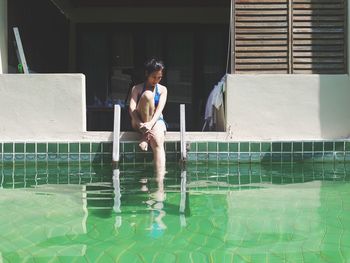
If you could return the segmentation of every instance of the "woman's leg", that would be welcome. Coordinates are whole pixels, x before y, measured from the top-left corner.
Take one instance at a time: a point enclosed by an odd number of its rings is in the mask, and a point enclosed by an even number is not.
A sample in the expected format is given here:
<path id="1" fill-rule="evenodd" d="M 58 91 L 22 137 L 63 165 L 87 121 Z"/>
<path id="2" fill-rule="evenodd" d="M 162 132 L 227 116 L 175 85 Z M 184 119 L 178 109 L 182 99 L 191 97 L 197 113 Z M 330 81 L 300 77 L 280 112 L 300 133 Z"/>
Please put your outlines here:
<path id="1" fill-rule="evenodd" d="M 154 96 L 152 92 L 150 91 L 144 91 L 139 101 L 136 109 L 142 122 L 146 122 L 150 121 L 154 113 L 155 108 L 154 107 Z M 143 151 L 147 151 L 148 145 L 148 135 L 139 130 L 134 120 L 132 120 L 132 124 L 133 128 L 141 132 L 142 132 L 142 138 L 140 142 L 139 146 Z"/>
<path id="2" fill-rule="evenodd" d="M 162 121 L 157 121 L 152 130 L 150 136 L 150 144 L 152 148 L 154 157 L 154 162 L 155 168 L 157 175 L 161 176 L 164 175 L 165 169 L 165 156 L 164 143 L 166 127 L 164 122 Z"/>
<path id="3" fill-rule="evenodd" d="M 144 91 L 138 103 L 137 108 L 136 108 L 139 114 L 140 118 L 142 122 L 147 122 L 151 120 L 155 110 L 154 103 L 154 95 L 152 91 L 145 90 L 147 91 Z"/>

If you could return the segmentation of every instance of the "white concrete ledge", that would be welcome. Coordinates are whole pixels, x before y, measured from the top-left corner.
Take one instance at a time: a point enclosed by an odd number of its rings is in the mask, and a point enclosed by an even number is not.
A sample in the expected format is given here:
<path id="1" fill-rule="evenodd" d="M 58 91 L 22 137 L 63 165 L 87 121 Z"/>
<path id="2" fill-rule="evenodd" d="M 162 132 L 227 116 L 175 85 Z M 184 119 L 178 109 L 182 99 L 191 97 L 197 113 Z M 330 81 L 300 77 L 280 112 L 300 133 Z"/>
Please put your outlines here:
<path id="1" fill-rule="evenodd" d="M 1 140 L 9 140 L 13 141 L 18 140 L 57 140 L 76 138 L 81 137 L 86 130 L 85 77 L 83 74 L 0 74 L 0 136 Z"/>
<path id="2" fill-rule="evenodd" d="M 227 112 L 227 131 L 231 132 L 233 140 L 266 141 L 297 140 L 332 140 L 349 138 L 350 134 L 350 82 L 349 75 L 322 75 L 312 74 L 308 75 L 294 74 L 263 74 L 259 75 L 229 75 L 227 81 L 227 94 L 226 98 Z"/>

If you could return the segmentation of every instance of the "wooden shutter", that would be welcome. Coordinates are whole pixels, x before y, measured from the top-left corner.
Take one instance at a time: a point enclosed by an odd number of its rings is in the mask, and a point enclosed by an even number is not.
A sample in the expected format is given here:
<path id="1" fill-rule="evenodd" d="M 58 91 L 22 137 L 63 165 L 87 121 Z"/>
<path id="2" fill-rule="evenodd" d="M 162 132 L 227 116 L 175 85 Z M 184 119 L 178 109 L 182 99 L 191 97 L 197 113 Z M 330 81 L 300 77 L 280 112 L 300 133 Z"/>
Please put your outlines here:
<path id="1" fill-rule="evenodd" d="M 288 0 L 233 0 L 233 42 L 232 40 L 233 55 L 232 59 L 233 73 L 289 73 L 288 54 L 289 54 L 288 45 Z"/>
<path id="2" fill-rule="evenodd" d="M 347 72 L 347 0 L 233 0 L 232 41 L 232 73 L 267 73 L 342 74 Z"/>
<path id="3" fill-rule="evenodd" d="M 292 43 L 293 49 L 293 73 L 316 73 L 337 74 L 346 73 L 347 68 L 346 49 L 347 42 L 345 38 L 346 36 L 345 30 L 347 21 L 346 14 L 346 0 L 293 0 L 293 39 Z"/>

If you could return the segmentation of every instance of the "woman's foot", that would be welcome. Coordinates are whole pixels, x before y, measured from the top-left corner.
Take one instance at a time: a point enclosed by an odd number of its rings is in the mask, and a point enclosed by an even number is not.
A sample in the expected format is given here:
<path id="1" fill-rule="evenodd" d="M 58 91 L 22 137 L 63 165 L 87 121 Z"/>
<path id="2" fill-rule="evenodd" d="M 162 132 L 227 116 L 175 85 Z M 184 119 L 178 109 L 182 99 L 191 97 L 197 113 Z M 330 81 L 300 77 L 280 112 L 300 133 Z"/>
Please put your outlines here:
<path id="1" fill-rule="evenodd" d="M 148 144 L 149 138 L 148 134 L 144 133 L 143 135 L 142 133 L 142 137 L 140 141 L 139 146 L 142 151 L 147 151 L 148 149 Z"/>
<path id="2" fill-rule="evenodd" d="M 148 149 L 148 142 L 146 141 L 141 141 L 139 144 L 140 149 L 143 151 L 147 151 Z"/>

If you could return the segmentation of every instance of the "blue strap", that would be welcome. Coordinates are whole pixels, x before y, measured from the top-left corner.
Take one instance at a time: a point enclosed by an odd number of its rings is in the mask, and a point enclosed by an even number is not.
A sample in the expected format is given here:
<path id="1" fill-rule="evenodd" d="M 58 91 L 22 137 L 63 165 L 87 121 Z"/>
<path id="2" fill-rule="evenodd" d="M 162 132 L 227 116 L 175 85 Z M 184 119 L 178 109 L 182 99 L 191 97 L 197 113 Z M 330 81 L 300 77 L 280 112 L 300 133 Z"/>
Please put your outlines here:
<path id="1" fill-rule="evenodd" d="M 159 102 L 160 96 L 158 89 L 158 85 L 156 83 L 156 89 L 154 97 L 154 102 L 156 107 L 157 107 Z"/>

